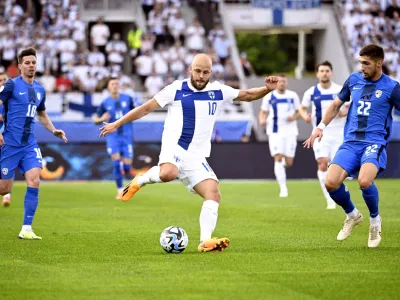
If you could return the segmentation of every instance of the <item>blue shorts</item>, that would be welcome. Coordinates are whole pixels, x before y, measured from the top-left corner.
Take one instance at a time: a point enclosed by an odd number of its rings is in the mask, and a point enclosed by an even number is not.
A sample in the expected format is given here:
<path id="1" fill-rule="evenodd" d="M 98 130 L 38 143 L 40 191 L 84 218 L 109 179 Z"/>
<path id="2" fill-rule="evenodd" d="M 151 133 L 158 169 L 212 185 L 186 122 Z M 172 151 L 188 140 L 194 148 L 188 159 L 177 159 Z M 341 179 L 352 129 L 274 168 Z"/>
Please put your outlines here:
<path id="1" fill-rule="evenodd" d="M 331 162 L 331 164 L 336 164 L 343 168 L 351 177 L 356 177 L 362 165 L 366 163 L 371 163 L 375 164 L 379 171 L 378 175 L 386 169 L 387 157 L 386 150 L 385 146 L 379 144 L 364 142 L 344 142 L 340 147 L 337 152 L 335 156 Z"/>
<path id="2" fill-rule="evenodd" d="M 129 158 L 133 159 L 133 146 L 132 139 L 130 138 L 125 137 L 121 136 L 117 136 L 109 139 L 107 139 L 107 152 L 110 156 L 114 154 L 119 153 L 122 157 Z"/>
<path id="3" fill-rule="evenodd" d="M 1 170 L 0 179 L 10 179 L 14 177 L 14 173 L 17 166 L 22 174 L 36 167 L 42 168 L 43 164 L 42 161 L 42 157 L 39 146 L 35 142 L 33 144 L 21 147 L 10 146 L 6 144 L 1 147 L 1 151 L 0 164 Z"/>

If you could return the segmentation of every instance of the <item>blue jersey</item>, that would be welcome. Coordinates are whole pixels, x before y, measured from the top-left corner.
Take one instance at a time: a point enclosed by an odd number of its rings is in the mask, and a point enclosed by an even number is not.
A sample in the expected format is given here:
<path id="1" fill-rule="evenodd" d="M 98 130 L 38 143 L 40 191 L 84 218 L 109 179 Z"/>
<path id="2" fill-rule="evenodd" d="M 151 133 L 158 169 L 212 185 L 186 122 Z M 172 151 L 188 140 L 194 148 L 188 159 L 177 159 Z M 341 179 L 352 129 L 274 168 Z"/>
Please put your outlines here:
<path id="1" fill-rule="evenodd" d="M 4 105 L 0 105 L 0 114 L 2 118 L 4 114 Z M 4 132 L 3 127 L 3 123 L 4 125 L 3 121 L 0 121 L 0 133 L 3 133 Z"/>
<path id="2" fill-rule="evenodd" d="M 21 76 L 13 79 L 9 79 L 0 89 L 0 100 L 2 100 L 4 107 L 3 117 L 5 126 L 3 135 L 6 145 L 19 147 L 36 143 L 36 139 L 34 133 L 35 119 L 36 111 L 41 111 L 45 110 L 45 89 L 40 84 L 35 81 L 31 84 L 25 82 Z"/>
<path id="3" fill-rule="evenodd" d="M 124 115 L 128 113 L 129 111 L 135 107 L 133 100 L 129 95 L 125 94 L 120 94 L 120 98 L 116 99 L 111 98 L 111 96 L 105 99 L 98 108 L 97 113 L 100 118 L 106 111 L 110 114 L 110 118 L 109 122 L 113 122 L 119 119 Z M 107 139 L 114 139 L 120 136 L 126 137 L 130 139 L 132 138 L 133 131 L 131 123 L 127 123 L 117 129 L 117 131 L 108 135 L 107 134 Z"/>
<path id="4" fill-rule="evenodd" d="M 383 73 L 379 80 L 373 81 L 365 79 L 361 73 L 353 73 L 346 81 L 338 96 L 341 101 L 349 101 L 352 99 L 345 127 L 344 136 L 344 141 L 363 141 L 386 146 L 391 134 L 392 122 L 392 113 L 393 107 L 400 110 L 400 88 L 399 83 Z"/>

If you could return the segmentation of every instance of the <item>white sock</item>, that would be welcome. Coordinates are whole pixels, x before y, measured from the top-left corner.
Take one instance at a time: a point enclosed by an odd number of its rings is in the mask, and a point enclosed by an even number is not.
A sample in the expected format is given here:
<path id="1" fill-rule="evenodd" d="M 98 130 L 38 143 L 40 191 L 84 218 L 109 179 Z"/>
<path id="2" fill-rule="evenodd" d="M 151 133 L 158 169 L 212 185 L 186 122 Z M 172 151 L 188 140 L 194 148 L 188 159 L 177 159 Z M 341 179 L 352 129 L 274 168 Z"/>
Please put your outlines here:
<path id="1" fill-rule="evenodd" d="M 330 205 L 335 204 L 334 200 L 331 198 L 325 186 L 325 182 L 327 171 L 321 171 L 317 170 L 319 171 L 317 172 L 321 188 L 325 197 L 327 201 L 327 204 Z"/>
<path id="2" fill-rule="evenodd" d="M 32 231 L 32 229 L 31 225 L 23 225 L 22 227 L 22 231 Z"/>
<path id="3" fill-rule="evenodd" d="M 284 165 L 284 164 L 285 163 L 276 161 L 275 160 L 274 169 L 275 176 L 279 184 L 281 191 L 283 191 L 287 190 L 286 181 L 286 171 Z"/>
<path id="4" fill-rule="evenodd" d="M 212 234 L 215 229 L 217 221 L 218 215 L 218 211 L 219 203 L 213 200 L 205 200 L 203 203 L 202 209 L 200 215 L 199 222 L 200 220 L 200 243 L 212 237 Z"/>
<path id="5" fill-rule="evenodd" d="M 356 209 L 358 208 L 354 208 L 354 210 L 346 215 L 348 216 L 346 217 L 354 219 L 357 218 L 357 217 L 359 213 L 360 212 Z"/>
<path id="6" fill-rule="evenodd" d="M 138 184 L 141 186 L 148 184 L 158 183 L 162 182 L 160 178 L 160 167 L 158 166 L 154 166 L 144 174 L 138 177 Z"/>
<path id="7" fill-rule="evenodd" d="M 124 188 L 122 187 L 123 188 L 118 188 L 118 194 L 121 194 L 123 192 Z"/>
<path id="8" fill-rule="evenodd" d="M 380 225 L 381 221 L 380 215 L 378 214 L 377 216 L 373 218 L 371 216 L 370 219 L 370 225 L 375 226 Z"/>
<path id="9" fill-rule="evenodd" d="M 4 194 L 3 198 L 7 197 L 10 198 L 11 194 L 12 193 L 9 193 L 5 195 Z"/>

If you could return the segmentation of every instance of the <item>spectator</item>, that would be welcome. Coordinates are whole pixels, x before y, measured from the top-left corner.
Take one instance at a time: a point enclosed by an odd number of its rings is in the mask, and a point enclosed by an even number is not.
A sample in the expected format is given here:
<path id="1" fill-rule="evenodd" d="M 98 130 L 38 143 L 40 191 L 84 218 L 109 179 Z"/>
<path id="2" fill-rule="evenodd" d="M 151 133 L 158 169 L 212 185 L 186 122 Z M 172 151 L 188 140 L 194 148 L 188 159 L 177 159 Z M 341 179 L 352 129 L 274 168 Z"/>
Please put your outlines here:
<path id="1" fill-rule="evenodd" d="M 155 72 L 154 71 L 151 75 L 146 78 L 145 83 L 144 85 L 148 94 L 148 97 L 151 98 L 159 92 L 164 86 L 164 81 L 160 75 L 159 75 Z"/>
<path id="2" fill-rule="evenodd" d="M 65 73 L 61 73 L 61 74 L 56 80 L 56 91 L 62 93 L 70 92 L 72 88 L 72 84 L 70 80 L 65 76 Z"/>
<path id="3" fill-rule="evenodd" d="M 150 51 L 146 51 L 144 54 L 137 57 L 135 61 L 137 73 L 138 74 L 142 84 L 144 86 L 147 77 L 151 75 L 153 68 L 153 60 L 150 55 Z"/>
<path id="4" fill-rule="evenodd" d="M 204 39 L 205 31 L 203 27 L 202 27 L 197 19 L 193 20 L 193 25 L 192 25 L 188 28 L 186 32 L 187 42 L 187 46 L 189 50 L 193 50 L 199 52 L 203 51 L 204 49 Z"/>
<path id="5" fill-rule="evenodd" d="M 223 34 L 219 37 L 215 38 L 213 46 L 216 53 L 222 65 L 225 65 L 225 61 L 230 57 L 231 53 L 232 41 L 228 40 L 225 34 Z"/>
<path id="6" fill-rule="evenodd" d="M 107 41 L 110 35 L 110 31 L 108 26 L 106 25 L 101 17 L 99 17 L 96 24 L 91 28 L 90 37 L 91 37 L 92 47 L 96 46 L 103 54 L 106 54 L 105 49 Z"/>
<path id="7" fill-rule="evenodd" d="M 106 51 L 108 55 L 108 62 L 112 64 L 117 64 L 121 65 L 123 63 L 124 55 L 127 51 L 127 47 L 124 41 L 121 40 L 120 35 L 119 33 L 114 33 L 113 35 L 113 39 L 107 43 L 106 47 Z"/>
<path id="8" fill-rule="evenodd" d="M 39 77 L 38 80 L 39 83 L 42 84 L 45 89 L 46 93 L 51 93 L 55 91 L 56 87 L 56 78 L 52 75 L 51 74 L 49 69 L 46 69 L 43 76 Z"/>

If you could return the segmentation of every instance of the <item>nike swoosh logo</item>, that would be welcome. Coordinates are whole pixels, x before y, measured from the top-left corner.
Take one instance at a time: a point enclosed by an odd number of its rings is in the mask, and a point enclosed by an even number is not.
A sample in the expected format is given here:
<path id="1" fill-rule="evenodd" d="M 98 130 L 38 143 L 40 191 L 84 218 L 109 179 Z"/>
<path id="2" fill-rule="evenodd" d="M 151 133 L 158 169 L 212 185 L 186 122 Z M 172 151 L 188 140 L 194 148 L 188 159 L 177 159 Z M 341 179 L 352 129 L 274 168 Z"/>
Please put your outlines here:
<path id="1" fill-rule="evenodd" d="M 353 87 L 353 90 L 358 90 L 362 88 L 359 88 Z"/>
<path id="2" fill-rule="evenodd" d="M 183 97 L 186 97 L 191 95 L 193 94 L 183 94 Z"/>
<path id="3" fill-rule="evenodd" d="M 39 163 L 42 163 L 42 160 L 38 160 Z"/>
<path id="4" fill-rule="evenodd" d="M 21 91 L 19 94 L 19 95 L 23 95 L 27 93 L 26 92 L 22 93 Z"/>

